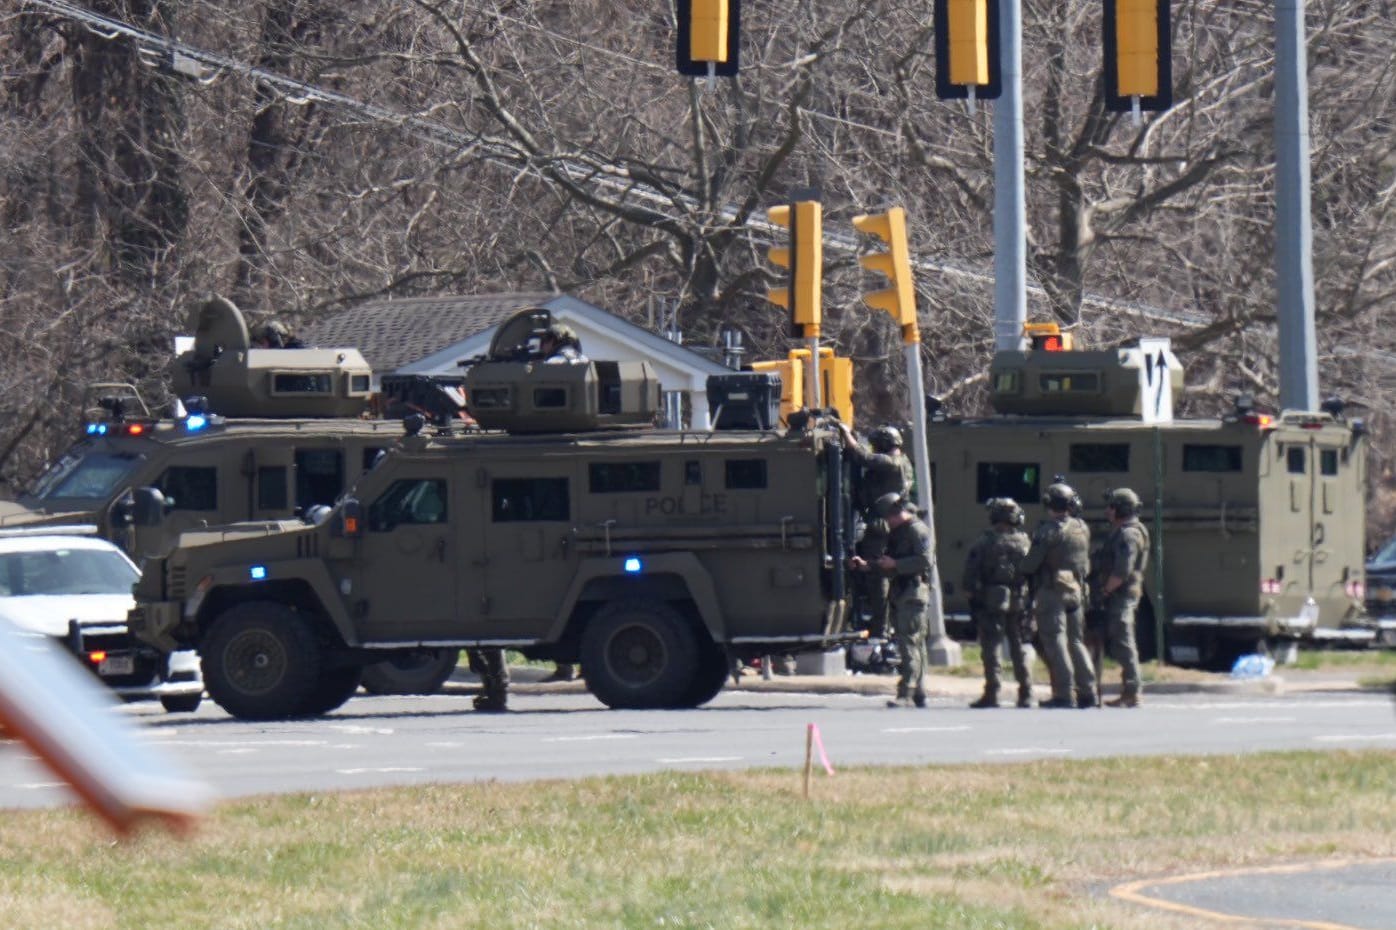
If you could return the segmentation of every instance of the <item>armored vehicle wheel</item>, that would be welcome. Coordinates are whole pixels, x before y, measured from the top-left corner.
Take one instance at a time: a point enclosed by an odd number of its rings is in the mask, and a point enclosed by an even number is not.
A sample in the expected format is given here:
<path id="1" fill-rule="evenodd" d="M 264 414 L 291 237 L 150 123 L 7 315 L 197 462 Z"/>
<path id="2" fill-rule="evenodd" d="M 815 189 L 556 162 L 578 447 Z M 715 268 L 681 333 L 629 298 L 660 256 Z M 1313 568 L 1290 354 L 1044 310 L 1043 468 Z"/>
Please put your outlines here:
<path id="1" fill-rule="evenodd" d="M 581 646 L 581 661 L 588 690 L 610 708 L 660 708 L 677 706 L 693 687 L 698 668 L 696 636 L 687 621 L 672 607 L 661 601 L 628 600 L 610 602 L 601 608 L 586 627 Z"/>
<path id="2" fill-rule="evenodd" d="M 364 667 L 361 684 L 368 693 L 382 695 L 435 694 L 451 675 L 459 661 L 460 649 L 418 649 L 396 653 L 391 657 Z"/>
<path id="3" fill-rule="evenodd" d="M 698 653 L 698 661 L 692 681 L 682 697 L 671 706 L 675 708 L 691 708 L 700 706 L 712 700 L 723 688 L 730 674 L 730 666 L 728 658 L 724 650 L 715 644 L 705 642 L 700 645 Z"/>
<path id="4" fill-rule="evenodd" d="M 318 684 L 310 696 L 301 714 L 309 716 L 324 714 L 336 709 L 348 701 L 358 689 L 363 671 L 358 665 L 340 668 L 327 668 L 323 670 Z"/>
<path id="5" fill-rule="evenodd" d="M 275 720 L 304 715 L 314 699 L 321 677 L 322 651 L 307 620 L 291 608 L 277 603 L 261 601 L 237 604 L 218 617 L 201 649 L 203 677 L 210 697 L 227 712 L 240 719 Z"/>
<path id="6" fill-rule="evenodd" d="M 160 702 L 165 710 L 172 713 L 191 713 L 196 711 L 202 702 L 202 693 L 185 695 L 176 695 L 161 697 Z"/>

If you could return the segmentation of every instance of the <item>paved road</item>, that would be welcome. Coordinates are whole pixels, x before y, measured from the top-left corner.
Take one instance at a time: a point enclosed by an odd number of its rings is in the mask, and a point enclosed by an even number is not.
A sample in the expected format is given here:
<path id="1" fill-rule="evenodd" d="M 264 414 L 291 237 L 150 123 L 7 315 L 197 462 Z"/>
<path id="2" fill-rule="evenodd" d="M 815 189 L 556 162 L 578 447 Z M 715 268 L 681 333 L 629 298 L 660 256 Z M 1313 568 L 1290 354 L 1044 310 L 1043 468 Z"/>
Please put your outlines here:
<path id="1" fill-rule="evenodd" d="M 1084 758 L 1116 755 L 1237 753 L 1284 749 L 1396 747 L 1396 713 L 1389 698 L 1370 694 L 1308 694 L 1288 696 L 1161 695 L 1136 710 L 968 710 L 959 696 L 934 699 L 928 710 L 886 709 L 883 696 L 737 691 L 725 691 L 708 707 L 690 711 L 610 711 L 583 693 L 546 692 L 511 696 L 511 714 L 474 714 L 465 696 L 358 697 L 327 718 L 281 723 L 237 722 L 208 702 L 196 715 L 166 715 L 155 705 L 132 705 L 114 710 L 142 722 L 144 737 L 183 758 L 226 796 L 437 782 L 545 779 L 666 770 L 802 766 L 807 723 L 817 724 L 833 765 L 999 762 L 1048 757 Z M 18 746 L 0 752 L 0 807 L 30 807 L 66 802 L 68 794 Z"/>

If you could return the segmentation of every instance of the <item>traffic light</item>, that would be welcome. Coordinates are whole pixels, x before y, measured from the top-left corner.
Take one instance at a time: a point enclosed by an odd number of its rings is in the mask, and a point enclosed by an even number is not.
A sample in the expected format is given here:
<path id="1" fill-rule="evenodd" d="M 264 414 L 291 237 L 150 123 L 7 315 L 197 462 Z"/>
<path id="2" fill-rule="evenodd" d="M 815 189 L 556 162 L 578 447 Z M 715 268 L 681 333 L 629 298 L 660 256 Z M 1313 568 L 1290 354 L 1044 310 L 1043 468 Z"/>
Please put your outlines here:
<path id="1" fill-rule="evenodd" d="M 935 0 L 933 8 L 933 26 L 935 45 L 936 95 L 941 99 L 966 99 L 973 88 L 975 98 L 992 99 L 1000 97 L 1002 87 L 1000 67 L 998 0 Z"/>
<path id="2" fill-rule="evenodd" d="M 905 210 L 900 207 L 894 207 L 882 214 L 859 215 L 853 218 L 853 225 L 860 231 L 877 236 L 888 244 L 888 251 L 864 256 L 859 259 L 863 267 L 887 276 L 891 282 L 891 288 L 864 295 L 863 301 L 870 307 L 887 311 L 902 328 L 904 344 L 919 343 L 914 285 L 910 264 L 906 230 Z"/>
<path id="3" fill-rule="evenodd" d="M 738 71 L 740 12 L 740 0 L 677 0 L 676 64 L 679 73 L 694 76 L 735 76 Z"/>
<path id="4" fill-rule="evenodd" d="M 1105 0 L 1103 23 L 1104 68 L 1106 108 L 1115 111 L 1131 111 L 1137 99 L 1139 108 L 1145 110 L 1165 110 L 1171 106 L 1171 56 L 1169 0 Z"/>
<path id="5" fill-rule="evenodd" d="M 768 257 L 772 263 L 789 269 L 786 287 L 768 289 L 768 300 L 791 311 L 791 321 L 808 338 L 818 337 L 822 317 L 822 205 L 819 201 L 806 200 L 771 208 L 768 212 L 769 222 L 790 228 L 790 246 L 769 248 Z"/>
<path id="6" fill-rule="evenodd" d="M 1025 323 L 1024 328 L 1024 334 L 1028 339 L 1031 350 L 1053 352 L 1070 351 L 1073 347 L 1071 333 L 1062 333 L 1058 324 L 1054 323 Z"/>

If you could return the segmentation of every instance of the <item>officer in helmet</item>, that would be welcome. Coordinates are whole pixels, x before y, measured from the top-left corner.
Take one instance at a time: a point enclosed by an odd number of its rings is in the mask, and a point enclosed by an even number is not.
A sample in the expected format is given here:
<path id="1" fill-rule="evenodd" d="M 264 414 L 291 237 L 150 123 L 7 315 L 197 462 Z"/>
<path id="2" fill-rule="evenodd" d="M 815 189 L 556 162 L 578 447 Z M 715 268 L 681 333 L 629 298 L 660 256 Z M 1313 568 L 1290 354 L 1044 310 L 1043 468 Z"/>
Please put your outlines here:
<path id="1" fill-rule="evenodd" d="M 252 348 L 304 348 L 302 341 L 293 335 L 285 324 L 277 320 L 269 320 L 257 326 L 252 333 Z"/>
<path id="2" fill-rule="evenodd" d="M 924 676 L 926 663 L 926 641 L 929 631 L 928 607 L 930 595 L 931 536 L 929 528 L 917 517 L 913 505 L 900 494 L 888 493 L 878 498 L 874 505 L 875 513 L 889 528 L 886 551 L 874 561 L 855 556 L 848 562 L 854 570 L 887 578 L 890 582 L 890 598 L 893 608 L 893 628 L 896 634 L 900 661 L 896 699 L 888 702 L 891 707 L 926 707 Z"/>
<path id="3" fill-rule="evenodd" d="M 1142 595 L 1143 576 L 1148 563 L 1150 541 L 1148 532 L 1138 518 L 1142 501 L 1130 488 L 1117 488 L 1106 495 L 1106 513 L 1112 527 L 1099 554 L 1098 574 L 1111 654 L 1121 666 L 1122 690 L 1119 697 L 1108 702 L 1106 706 L 1132 708 L 1139 706 L 1141 689 L 1136 641 L 1136 611 Z"/>
<path id="4" fill-rule="evenodd" d="M 1013 498 L 992 498 L 986 503 L 991 526 L 972 546 L 967 555 L 963 582 L 978 633 L 984 668 L 985 683 L 983 695 L 969 706 L 973 708 L 997 708 L 1001 677 L 1000 646 L 1006 637 L 1015 677 L 1018 684 L 1017 707 L 1026 708 L 1032 704 L 1031 676 L 1024 649 L 1023 623 L 1026 601 L 1025 584 L 1017 570 L 1031 547 L 1029 537 L 1022 529 L 1025 514 Z"/>
<path id="5" fill-rule="evenodd" d="M 582 352 L 579 338 L 571 328 L 565 324 L 555 321 L 550 324 L 540 337 L 537 358 L 546 364 L 581 364 L 589 361 Z"/>
<path id="6" fill-rule="evenodd" d="M 1033 533 L 1030 549 L 1019 568 L 1020 576 L 1033 585 L 1034 611 L 1045 659 L 1052 673 L 1052 698 L 1039 706 L 1051 708 L 1097 707 L 1094 671 L 1084 641 L 1084 622 L 1083 611 L 1089 565 L 1090 534 L 1085 522 L 1070 513 L 1077 498 L 1076 490 L 1059 480 L 1048 487 L 1044 501 L 1048 514 Z"/>
<path id="7" fill-rule="evenodd" d="M 847 424 L 839 422 L 844 446 L 858 471 L 854 486 L 854 497 L 863 531 L 855 547 L 857 557 L 870 562 L 875 561 L 886 552 L 890 528 L 876 512 L 876 501 L 888 494 L 906 496 L 911 488 L 913 472 L 911 463 L 902 450 L 902 438 L 899 430 L 889 425 L 878 426 L 869 436 L 870 452 L 860 445 Z M 884 576 L 873 574 L 866 578 L 864 606 L 869 615 L 868 630 L 871 639 L 886 638 L 888 613 L 888 580 Z"/>

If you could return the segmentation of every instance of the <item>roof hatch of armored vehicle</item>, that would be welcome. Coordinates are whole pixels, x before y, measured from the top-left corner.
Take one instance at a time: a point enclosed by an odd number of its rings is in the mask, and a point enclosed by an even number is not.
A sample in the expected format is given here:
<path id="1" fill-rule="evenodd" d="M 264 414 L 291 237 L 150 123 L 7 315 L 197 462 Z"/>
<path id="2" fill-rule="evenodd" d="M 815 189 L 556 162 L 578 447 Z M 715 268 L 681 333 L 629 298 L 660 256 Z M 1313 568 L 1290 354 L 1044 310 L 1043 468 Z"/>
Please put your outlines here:
<path id="1" fill-rule="evenodd" d="M 1168 377 L 1174 396 L 1181 393 L 1184 382 L 1183 368 L 1170 349 L 1152 355 L 1137 347 L 1085 351 L 1072 349 L 1068 334 L 1062 334 L 1055 324 L 1032 324 L 1027 332 L 1032 348 L 1024 351 L 999 351 L 993 358 L 990 371 L 991 399 L 995 413 L 1043 416 L 1141 416 L 1145 388 L 1153 379 Z"/>
<path id="2" fill-rule="evenodd" d="M 588 361 L 583 358 L 546 360 L 541 342 L 554 322 L 546 308 L 525 309 L 501 324 L 485 356 L 460 363 L 467 368 L 464 385 L 468 410 L 481 427 L 517 433 L 565 432 L 652 425 L 660 409 L 660 388 L 654 369 L 646 362 Z"/>
<path id="3" fill-rule="evenodd" d="M 194 308 L 188 324 L 194 335 L 193 348 L 177 356 L 171 368 L 172 384 L 177 397 L 200 395 L 208 399 L 208 408 L 228 417 L 263 418 L 313 417 L 355 417 L 365 413 L 372 395 L 372 370 L 358 350 L 349 348 L 253 348 L 243 314 L 231 301 L 215 296 Z"/>

